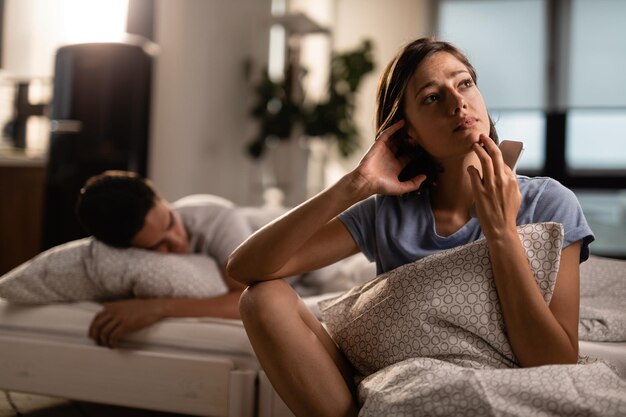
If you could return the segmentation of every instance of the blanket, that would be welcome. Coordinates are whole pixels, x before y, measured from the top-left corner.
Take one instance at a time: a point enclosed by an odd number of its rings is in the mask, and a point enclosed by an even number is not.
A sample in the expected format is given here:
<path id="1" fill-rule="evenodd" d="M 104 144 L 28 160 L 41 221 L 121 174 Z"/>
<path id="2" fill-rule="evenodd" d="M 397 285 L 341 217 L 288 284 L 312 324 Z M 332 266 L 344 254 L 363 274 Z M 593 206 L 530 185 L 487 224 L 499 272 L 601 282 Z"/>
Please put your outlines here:
<path id="1" fill-rule="evenodd" d="M 626 261 L 592 256 L 589 260 L 581 265 L 581 281 L 580 285 L 581 293 L 579 329 L 579 339 L 589 341 L 614 342 L 626 341 Z"/>
<path id="2" fill-rule="evenodd" d="M 414 358 L 389 366 L 363 380 L 359 385 L 359 397 L 361 404 L 360 417 L 375 416 L 393 416 L 397 417 L 421 415 L 434 416 L 530 416 L 626 416 L 626 382 L 618 377 L 605 363 L 599 362 L 574 365 L 556 365 L 531 368 L 505 369 L 473 369 L 430 358 Z"/>
<path id="3" fill-rule="evenodd" d="M 320 303 L 322 316 L 332 337 L 359 373 L 359 398 L 362 415 L 436 415 L 447 416 L 520 415 L 580 415 L 617 416 L 626 413 L 626 383 L 604 362 L 581 361 L 580 365 L 561 365 L 521 369 L 509 343 L 492 273 L 486 241 L 482 239 L 464 246 L 445 251 L 385 273 L 369 283 L 356 288 L 339 297 Z M 549 303 L 556 283 L 563 237 L 562 226 L 554 222 L 522 226 L 517 231 L 545 303 Z M 582 397 L 580 401 L 570 401 L 577 396 Z"/>

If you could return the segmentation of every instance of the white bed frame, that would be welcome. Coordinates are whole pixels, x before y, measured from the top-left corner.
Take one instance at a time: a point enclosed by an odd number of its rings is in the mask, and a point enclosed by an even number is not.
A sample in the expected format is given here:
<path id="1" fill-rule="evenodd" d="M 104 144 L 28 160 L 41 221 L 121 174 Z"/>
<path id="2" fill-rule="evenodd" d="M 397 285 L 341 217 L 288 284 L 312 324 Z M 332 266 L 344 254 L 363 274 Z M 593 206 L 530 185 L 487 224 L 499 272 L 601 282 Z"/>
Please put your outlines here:
<path id="1" fill-rule="evenodd" d="M 0 389 L 85 401 L 201 416 L 230 417 L 294 417 L 274 391 L 254 356 L 243 357 L 239 354 L 230 356 L 223 353 L 213 354 L 188 350 L 166 349 L 159 351 L 131 348 L 110 349 L 57 334 L 32 334 L 15 329 L 0 328 Z"/>
<path id="2" fill-rule="evenodd" d="M 256 372 L 252 370 L 237 370 L 228 358 L 209 357 L 124 350 L 110 351 L 103 348 L 24 338 L 2 335 L 0 340 L 0 387 L 6 390 L 27 392 L 87 401 L 181 413 L 202 416 L 254 416 Z"/>
<path id="3" fill-rule="evenodd" d="M 255 366 L 241 366 L 241 360 L 224 355 L 172 352 L 156 352 L 137 349 L 111 349 L 60 340 L 52 336 L 32 337 L 4 331 L 0 335 L 0 388 L 4 390 L 32 393 L 70 399 L 202 416 L 239 417 L 292 417 L 293 415 L 275 392 L 264 372 Z M 605 357 L 624 372 L 626 368 L 626 343 L 601 343 L 581 342 L 581 353 Z"/>

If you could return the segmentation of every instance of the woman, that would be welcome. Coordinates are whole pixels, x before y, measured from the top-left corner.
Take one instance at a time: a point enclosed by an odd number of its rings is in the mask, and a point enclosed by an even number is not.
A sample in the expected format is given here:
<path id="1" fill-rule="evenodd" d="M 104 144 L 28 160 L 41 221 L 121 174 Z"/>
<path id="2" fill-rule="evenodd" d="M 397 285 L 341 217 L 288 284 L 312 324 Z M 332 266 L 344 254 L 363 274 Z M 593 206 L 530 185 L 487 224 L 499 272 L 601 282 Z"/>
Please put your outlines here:
<path id="1" fill-rule="evenodd" d="M 361 251 L 377 263 L 378 274 L 436 252 L 486 237 L 497 289 L 511 345 L 522 367 L 577 362 L 578 350 L 579 263 L 588 257 L 588 243 L 594 239 L 573 193 L 555 181 L 545 178 L 517 177 L 503 162 L 492 124 L 476 82 L 476 72 L 461 51 L 449 44 L 424 37 L 406 45 L 388 65 L 379 82 L 377 101 L 377 139 L 356 168 L 337 183 L 253 235 L 232 254 L 227 268 L 232 277 L 250 286 L 241 297 L 240 311 L 248 334 L 260 362 L 278 393 L 296 415 L 353 415 L 357 413 L 352 369 L 327 333 L 294 292 L 279 278 L 315 269 Z M 516 231 L 516 225 L 552 220 L 564 224 L 565 236 L 557 282 L 549 307 L 542 299 Z M 477 218 L 469 215 L 474 206 Z"/>

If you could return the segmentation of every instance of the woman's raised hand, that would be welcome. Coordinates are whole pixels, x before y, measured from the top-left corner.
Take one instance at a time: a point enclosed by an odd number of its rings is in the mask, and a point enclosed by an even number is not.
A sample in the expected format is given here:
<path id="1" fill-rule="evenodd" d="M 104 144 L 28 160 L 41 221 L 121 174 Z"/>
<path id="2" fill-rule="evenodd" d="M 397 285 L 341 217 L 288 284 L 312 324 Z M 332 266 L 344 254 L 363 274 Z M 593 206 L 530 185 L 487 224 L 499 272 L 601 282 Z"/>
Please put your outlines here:
<path id="1" fill-rule="evenodd" d="M 402 182 L 398 180 L 398 176 L 409 160 L 400 160 L 396 157 L 394 147 L 391 139 L 395 133 L 403 127 L 405 122 L 401 120 L 395 123 L 385 130 L 378 136 L 373 144 L 352 173 L 360 182 L 367 195 L 379 194 L 390 195 L 401 195 L 418 189 L 426 178 L 426 175 L 419 175 L 407 181 Z"/>
<path id="2" fill-rule="evenodd" d="M 517 215 L 521 204 L 521 195 L 515 173 L 504 163 L 500 149 L 488 136 L 482 134 L 479 138 L 479 142 L 475 143 L 473 149 L 480 161 L 482 169 L 482 179 L 476 167 L 471 166 L 467 168 L 470 176 L 477 213 L 483 232 L 487 238 L 491 236 L 496 237 L 507 231 L 515 231 Z"/>

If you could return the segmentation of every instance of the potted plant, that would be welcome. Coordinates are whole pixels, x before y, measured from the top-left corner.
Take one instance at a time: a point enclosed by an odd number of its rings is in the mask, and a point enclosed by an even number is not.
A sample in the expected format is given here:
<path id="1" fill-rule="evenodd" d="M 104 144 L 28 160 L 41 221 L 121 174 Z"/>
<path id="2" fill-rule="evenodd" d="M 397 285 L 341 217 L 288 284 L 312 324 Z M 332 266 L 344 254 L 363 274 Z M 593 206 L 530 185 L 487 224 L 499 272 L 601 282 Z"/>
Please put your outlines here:
<path id="1" fill-rule="evenodd" d="M 255 87 L 256 99 L 251 114 L 258 121 L 259 127 L 258 133 L 248 145 L 247 152 L 254 159 L 262 158 L 269 141 L 276 140 L 288 140 L 292 138 L 296 127 L 308 138 L 318 138 L 335 141 L 341 155 L 348 157 L 358 148 L 358 128 L 353 119 L 356 93 L 365 75 L 372 71 L 375 67 L 372 54 L 372 42 L 366 39 L 358 48 L 345 52 L 333 54 L 331 61 L 331 68 L 328 87 L 328 93 L 323 101 L 311 104 L 305 103 L 294 92 L 294 77 L 298 77 L 298 71 L 291 68 L 287 71 L 284 80 L 278 82 L 272 81 L 265 70 L 260 81 Z"/>

